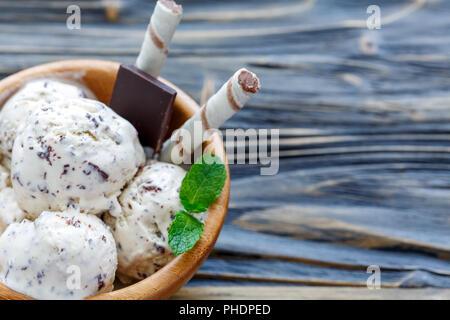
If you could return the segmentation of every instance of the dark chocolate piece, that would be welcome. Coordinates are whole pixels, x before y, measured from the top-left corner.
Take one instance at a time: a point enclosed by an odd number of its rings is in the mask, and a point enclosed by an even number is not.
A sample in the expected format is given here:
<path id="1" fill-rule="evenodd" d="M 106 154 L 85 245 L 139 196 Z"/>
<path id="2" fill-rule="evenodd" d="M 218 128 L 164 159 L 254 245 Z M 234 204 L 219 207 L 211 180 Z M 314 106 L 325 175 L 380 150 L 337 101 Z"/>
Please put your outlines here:
<path id="1" fill-rule="evenodd" d="M 126 119 L 137 129 L 141 143 L 145 146 L 150 146 L 155 150 L 154 154 L 158 152 L 167 133 L 173 109 L 173 106 L 177 92 L 174 89 L 164 84 L 150 75 L 140 70 L 134 66 L 126 65 L 121 65 L 118 72 L 112 96 L 110 102 L 110 107 L 120 115 Z"/>

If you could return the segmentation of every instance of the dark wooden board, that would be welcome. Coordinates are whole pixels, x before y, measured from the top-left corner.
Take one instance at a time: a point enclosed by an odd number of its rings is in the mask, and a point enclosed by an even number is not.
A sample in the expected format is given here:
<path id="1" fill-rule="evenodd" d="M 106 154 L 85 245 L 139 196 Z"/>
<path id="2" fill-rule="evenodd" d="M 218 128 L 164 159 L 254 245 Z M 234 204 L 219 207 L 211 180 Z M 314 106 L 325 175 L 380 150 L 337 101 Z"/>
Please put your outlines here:
<path id="1" fill-rule="evenodd" d="M 424 289 L 392 289 L 370 290 L 363 288 L 335 287 L 312 287 L 260 286 L 254 287 L 235 286 L 195 286 L 182 288 L 173 298 L 181 300 L 192 299 L 206 300 L 210 299 L 227 300 L 233 299 L 246 300 L 270 300 L 294 299 L 315 300 L 320 299 L 333 300 L 335 299 L 344 300 L 426 300 L 434 299 L 439 300 L 446 300 L 450 299 L 450 289 L 436 289 L 432 288 Z"/>
<path id="2" fill-rule="evenodd" d="M 377 2 L 381 9 L 382 29 L 369 31 L 366 27 L 366 9 L 373 1 L 328 0 L 320 1 L 218 0 L 212 1 L 184 0 L 185 17 L 173 41 L 163 75 L 200 101 L 204 87 L 217 89 L 235 70 L 244 65 L 260 76 L 263 88 L 247 107 L 225 124 L 224 128 L 280 128 L 280 174 L 273 176 L 260 176 L 259 165 L 232 165 L 231 200 L 226 225 L 211 256 L 192 281 L 177 297 L 294 298 L 448 298 L 448 290 L 407 288 L 450 288 L 450 80 L 449 1 L 406 0 Z M 63 59 L 80 58 L 98 58 L 131 63 L 135 61 L 154 2 L 141 0 L 122 0 L 118 20 L 107 20 L 104 1 L 78 1 L 82 11 L 82 30 L 68 30 L 65 25 L 67 1 L 0 0 L 0 78 L 32 65 Z M 370 290 L 343 287 L 363 286 L 368 276 L 365 269 L 372 263 L 382 268 L 382 285 L 401 289 Z"/>

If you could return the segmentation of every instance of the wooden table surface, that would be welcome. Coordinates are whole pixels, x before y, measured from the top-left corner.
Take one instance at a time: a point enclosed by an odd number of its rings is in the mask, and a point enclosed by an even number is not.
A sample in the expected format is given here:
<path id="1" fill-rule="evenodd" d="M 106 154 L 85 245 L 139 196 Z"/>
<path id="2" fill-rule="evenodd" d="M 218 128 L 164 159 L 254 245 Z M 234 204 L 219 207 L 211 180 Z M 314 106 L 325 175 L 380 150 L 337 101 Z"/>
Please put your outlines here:
<path id="1" fill-rule="evenodd" d="M 216 0 L 210 1 L 182 0 L 185 12 L 184 19 L 175 37 L 162 75 L 189 93 L 197 101 L 219 86 L 239 67 L 244 66 L 259 74 L 263 89 L 247 107 L 227 123 L 225 128 L 280 128 L 280 172 L 273 176 L 261 176 L 259 165 L 232 165 L 231 200 L 227 220 L 213 253 L 190 283 L 173 298 L 404 298 L 450 298 L 450 39 L 449 0 L 419 0 L 376 1 L 381 9 L 381 30 L 367 30 L 367 8 L 374 1 L 326 0 L 281 1 L 259 0 Z M 118 18 L 114 19 L 114 5 L 99 1 L 24 1 L 0 0 L 0 78 L 30 66 L 57 60 L 76 58 L 98 58 L 131 63 L 135 61 L 154 2 L 141 0 L 122 0 Z M 81 6 L 81 30 L 68 30 L 66 8 L 72 2 Z M 368 265 L 381 267 L 381 290 L 367 290 Z"/>

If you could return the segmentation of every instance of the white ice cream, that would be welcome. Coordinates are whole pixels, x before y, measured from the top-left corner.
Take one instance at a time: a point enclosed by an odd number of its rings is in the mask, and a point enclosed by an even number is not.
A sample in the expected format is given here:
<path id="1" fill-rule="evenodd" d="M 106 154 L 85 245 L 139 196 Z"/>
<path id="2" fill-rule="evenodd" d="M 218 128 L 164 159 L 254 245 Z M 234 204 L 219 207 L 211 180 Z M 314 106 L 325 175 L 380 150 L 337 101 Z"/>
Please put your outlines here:
<path id="1" fill-rule="evenodd" d="M 25 213 L 19 207 L 15 199 L 14 191 L 10 186 L 1 190 L 0 191 L 0 236 L 10 224 L 20 222 L 25 218 Z"/>
<path id="2" fill-rule="evenodd" d="M 121 212 L 117 199 L 125 184 L 133 178 L 139 167 L 145 164 L 145 156 L 134 127 L 101 102 L 87 99 L 66 99 L 54 102 L 38 109 L 29 116 L 28 123 L 17 137 L 13 149 L 11 168 L 12 183 L 18 204 L 29 216 L 36 217 L 44 210 L 55 211 L 63 211 L 70 207 L 79 208 L 81 212 L 97 214 L 109 210 L 113 215 Z"/>
<path id="3" fill-rule="evenodd" d="M 21 131 L 22 126 L 26 123 L 28 115 L 32 113 L 35 108 L 43 104 L 47 104 L 62 99 L 83 97 L 95 99 L 95 95 L 87 88 L 77 83 L 67 80 L 45 79 L 32 80 L 26 84 L 5 103 L 0 112 L 0 152 L 5 155 L 4 164 L 9 165 L 14 141 L 17 133 Z"/>
<path id="4" fill-rule="evenodd" d="M 134 279 L 143 279 L 160 269 L 173 258 L 173 253 L 168 243 L 168 230 L 176 212 L 183 209 L 179 196 L 181 183 L 186 173 L 182 168 L 172 164 L 161 162 L 152 162 L 142 170 L 123 192 L 119 199 L 122 207 L 122 215 L 117 218 L 106 215 L 105 222 L 110 225 L 117 247 L 119 265 L 118 270 L 118 276 L 121 281 L 126 283 Z"/>
<path id="5" fill-rule="evenodd" d="M 0 237 L 0 280 L 11 289 L 38 299 L 79 299 L 99 293 L 111 291 L 113 285 L 117 263 L 117 257 L 115 243 L 110 231 L 100 219 L 93 215 L 80 214 L 74 211 L 66 212 L 43 212 L 35 222 L 25 220 L 21 223 L 11 224 Z"/>
<path id="6" fill-rule="evenodd" d="M 10 175 L 9 170 L 2 165 L 0 163 L 0 190 L 5 189 L 3 188 L 9 187 L 11 186 Z"/>
<path id="7" fill-rule="evenodd" d="M 20 209 L 15 199 L 15 195 L 13 190 L 11 186 L 9 171 L 0 164 L 0 236 L 10 223 L 21 222 L 25 217 L 25 213 Z"/>

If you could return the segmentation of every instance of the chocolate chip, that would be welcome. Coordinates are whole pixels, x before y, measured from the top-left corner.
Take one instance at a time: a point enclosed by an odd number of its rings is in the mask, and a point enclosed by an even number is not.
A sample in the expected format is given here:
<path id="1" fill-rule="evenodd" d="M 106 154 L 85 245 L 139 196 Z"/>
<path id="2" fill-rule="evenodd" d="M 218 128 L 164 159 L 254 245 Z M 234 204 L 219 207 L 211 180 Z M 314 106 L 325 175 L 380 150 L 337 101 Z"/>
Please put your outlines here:
<path id="1" fill-rule="evenodd" d="M 106 181 L 109 177 L 109 175 L 105 172 L 99 168 L 100 167 L 96 165 L 91 162 L 88 162 L 88 164 L 93 170 L 97 171 L 103 180 Z M 87 173 L 83 171 L 86 175 L 89 175 L 90 173 L 91 172 Z"/>

